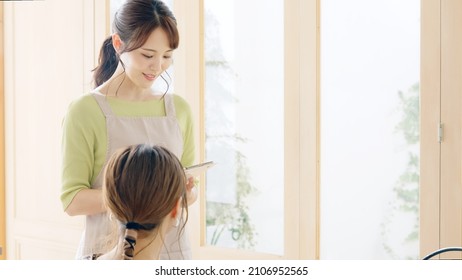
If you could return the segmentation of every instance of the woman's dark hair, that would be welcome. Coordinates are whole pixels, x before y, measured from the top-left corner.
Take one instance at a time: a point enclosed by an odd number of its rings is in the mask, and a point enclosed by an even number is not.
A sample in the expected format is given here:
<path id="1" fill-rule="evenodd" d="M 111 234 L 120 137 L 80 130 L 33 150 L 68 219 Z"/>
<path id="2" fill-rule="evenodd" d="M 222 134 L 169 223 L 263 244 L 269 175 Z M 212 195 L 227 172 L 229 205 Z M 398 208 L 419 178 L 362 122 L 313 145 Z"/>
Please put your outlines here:
<path id="1" fill-rule="evenodd" d="M 141 47 L 147 40 L 153 30 L 160 27 L 166 32 L 169 39 L 169 48 L 176 49 L 179 44 L 179 37 L 176 20 L 173 14 L 167 6 L 161 0 L 127 0 L 119 10 L 115 14 L 112 28 L 114 33 L 117 33 L 124 44 L 124 48 L 119 53 L 132 51 Z M 113 75 L 118 65 L 119 59 L 119 54 L 117 54 L 112 44 L 112 36 L 110 36 L 104 41 L 100 51 L 98 65 L 94 70 L 94 82 L 96 87 L 100 86 Z"/>

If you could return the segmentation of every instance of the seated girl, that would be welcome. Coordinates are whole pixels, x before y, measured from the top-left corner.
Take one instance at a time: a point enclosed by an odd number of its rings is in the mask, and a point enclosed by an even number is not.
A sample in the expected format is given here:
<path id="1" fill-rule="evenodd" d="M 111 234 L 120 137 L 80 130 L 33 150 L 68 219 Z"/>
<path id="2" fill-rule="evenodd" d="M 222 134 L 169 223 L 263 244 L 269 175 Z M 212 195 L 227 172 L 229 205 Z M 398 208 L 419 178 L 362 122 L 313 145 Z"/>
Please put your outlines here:
<path id="1" fill-rule="evenodd" d="M 160 251 L 164 244 L 164 237 L 167 231 L 173 227 L 181 227 L 180 233 L 182 233 L 187 218 L 186 179 L 183 167 L 175 155 L 166 149 L 159 146 L 142 144 L 130 146 L 117 152 L 111 157 L 105 170 L 103 186 L 103 199 L 112 220 L 117 228 L 113 231 L 117 236 L 108 239 L 108 252 L 102 255 L 93 257 L 97 259 L 159 259 Z"/>

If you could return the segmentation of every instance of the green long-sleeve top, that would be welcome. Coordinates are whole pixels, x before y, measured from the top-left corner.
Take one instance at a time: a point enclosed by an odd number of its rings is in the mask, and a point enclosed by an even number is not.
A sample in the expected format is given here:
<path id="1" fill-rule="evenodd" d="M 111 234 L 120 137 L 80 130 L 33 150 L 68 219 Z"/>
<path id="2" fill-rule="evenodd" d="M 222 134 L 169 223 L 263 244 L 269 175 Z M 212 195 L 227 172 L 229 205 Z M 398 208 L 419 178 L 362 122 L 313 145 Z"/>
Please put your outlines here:
<path id="1" fill-rule="evenodd" d="M 106 160 L 107 146 L 107 134 L 105 117 L 94 97 L 90 94 L 86 94 L 72 102 L 63 121 L 62 150 L 62 164 L 61 177 L 62 187 L 61 198 L 63 209 L 67 208 L 77 193 L 82 189 L 89 188 L 100 172 Z M 188 104 L 181 96 L 173 95 L 176 116 L 182 133 L 184 146 L 182 155 L 180 160 L 184 167 L 194 164 L 194 143 L 192 113 Z M 114 114 L 120 116 L 130 116 L 134 117 L 145 116 L 166 116 L 164 100 L 130 101 L 108 97 L 109 104 Z"/>

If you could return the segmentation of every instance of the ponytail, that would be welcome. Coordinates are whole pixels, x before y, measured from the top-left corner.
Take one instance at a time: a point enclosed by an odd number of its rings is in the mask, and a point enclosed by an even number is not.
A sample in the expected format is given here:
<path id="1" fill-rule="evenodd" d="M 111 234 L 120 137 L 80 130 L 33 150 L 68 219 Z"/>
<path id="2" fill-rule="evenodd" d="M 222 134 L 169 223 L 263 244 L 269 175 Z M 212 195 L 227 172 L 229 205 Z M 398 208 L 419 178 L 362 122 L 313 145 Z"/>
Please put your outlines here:
<path id="1" fill-rule="evenodd" d="M 123 248 L 124 248 L 123 256 L 124 260 L 132 260 L 134 256 L 134 251 L 138 235 L 138 234 L 137 230 L 133 229 L 126 229 L 125 232 Z"/>
<path id="2" fill-rule="evenodd" d="M 140 230 L 151 231 L 155 228 L 156 228 L 156 224 L 141 224 L 134 222 L 129 222 L 124 226 L 126 227 L 125 231 L 123 248 L 124 248 L 123 256 L 124 260 L 132 260 L 134 257 L 135 246 L 137 241 L 138 235 L 138 231 Z M 140 252 L 150 245 L 149 243 L 148 245 L 140 250 Z"/>
<path id="3" fill-rule="evenodd" d="M 99 86 L 108 80 L 114 73 L 118 65 L 119 59 L 118 55 L 115 50 L 112 44 L 112 36 L 108 36 L 103 43 L 102 47 L 100 51 L 98 63 L 100 64 L 94 69 L 93 68 L 94 74 L 94 79 L 95 87 Z"/>

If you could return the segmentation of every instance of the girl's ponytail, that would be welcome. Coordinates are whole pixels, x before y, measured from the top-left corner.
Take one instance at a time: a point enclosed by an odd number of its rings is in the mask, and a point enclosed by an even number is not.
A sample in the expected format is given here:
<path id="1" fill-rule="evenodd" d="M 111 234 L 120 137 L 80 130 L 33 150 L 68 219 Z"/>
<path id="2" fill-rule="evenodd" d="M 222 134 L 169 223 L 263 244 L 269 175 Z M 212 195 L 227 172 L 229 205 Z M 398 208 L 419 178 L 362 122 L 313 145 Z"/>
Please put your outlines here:
<path id="1" fill-rule="evenodd" d="M 124 249 L 123 256 L 124 260 L 132 260 L 134 257 L 134 252 L 138 234 L 137 230 L 133 229 L 127 229 L 125 230 L 124 243 Z"/>
<path id="2" fill-rule="evenodd" d="M 94 79 L 95 87 L 99 86 L 108 80 L 114 73 L 118 65 L 119 59 L 118 55 L 115 50 L 112 44 L 112 36 L 108 36 L 103 43 L 102 47 L 100 51 L 98 63 L 100 64 L 94 69 L 93 68 L 94 74 Z"/>

